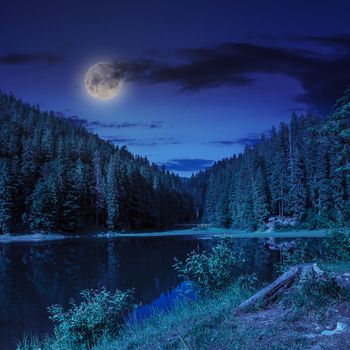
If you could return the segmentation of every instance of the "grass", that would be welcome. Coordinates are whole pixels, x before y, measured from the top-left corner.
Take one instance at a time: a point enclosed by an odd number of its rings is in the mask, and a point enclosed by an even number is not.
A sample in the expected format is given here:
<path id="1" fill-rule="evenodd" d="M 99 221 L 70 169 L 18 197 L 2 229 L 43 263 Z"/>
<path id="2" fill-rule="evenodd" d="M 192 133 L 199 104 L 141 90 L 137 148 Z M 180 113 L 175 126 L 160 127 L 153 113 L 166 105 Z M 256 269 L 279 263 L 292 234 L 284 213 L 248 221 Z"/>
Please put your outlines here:
<path id="1" fill-rule="evenodd" d="M 253 293 L 243 289 L 239 284 L 231 286 L 227 291 L 210 298 L 204 298 L 188 304 L 178 305 L 173 311 L 156 315 L 143 322 L 127 326 L 116 340 L 106 338 L 93 350 L 145 350 L 149 349 L 156 350 L 207 350 L 211 349 L 250 350 L 278 350 L 291 349 L 298 350 L 305 349 L 305 342 L 303 338 L 294 335 L 289 337 L 285 329 L 278 323 L 272 324 L 268 327 L 264 326 L 256 326 L 255 321 L 244 320 L 234 312 L 234 308 Z M 286 335 L 281 340 L 281 334 Z"/>
<path id="2" fill-rule="evenodd" d="M 320 268 L 325 271 L 328 272 L 342 273 L 349 272 L 350 270 L 350 262 L 338 262 L 334 263 L 323 263 L 319 264 Z"/>
<path id="3" fill-rule="evenodd" d="M 210 298 L 203 298 L 193 302 L 177 304 L 174 310 L 154 315 L 144 321 L 126 326 L 120 336 L 114 340 L 106 339 L 94 350 L 131 349 L 213 349 L 216 343 L 223 338 L 222 334 L 235 329 L 233 322 L 232 310 L 241 302 L 250 296 L 251 292 L 243 289 L 238 285 L 232 285 L 227 291 Z M 232 344 L 230 332 L 225 335 L 226 341 Z"/>
<path id="4" fill-rule="evenodd" d="M 142 322 L 129 325 L 124 329 L 117 339 L 110 339 L 106 338 L 93 350 L 162 350 L 207 350 L 211 349 L 224 350 L 295 350 L 310 349 L 314 341 L 305 336 L 311 333 L 319 334 L 328 325 L 338 319 L 337 306 L 342 300 L 349 302 L 349 296 L 341 291 L 330 282 L 315 281 L 311 280 L 301 288 L 294 288 L 277 302 L 268 308 L 263 308 L 245 313 L 235 313 L 235 307 L 250 296 L 254 292 L 243 289 L 239 284 L 231 285 L 228 290 L 210 298 L 203 298 L 191 303 L 179 305 L 172 311 L 156 315 Z M 342 346 L 342 339 L 329 339 L 322 337 L 317 339 L 328 349 L 348 349 Z M 346 266 L 350 267 L 350 263 L 345 264 L 324 264 L 323 266 L 333 271 L 346 270 Z"/>

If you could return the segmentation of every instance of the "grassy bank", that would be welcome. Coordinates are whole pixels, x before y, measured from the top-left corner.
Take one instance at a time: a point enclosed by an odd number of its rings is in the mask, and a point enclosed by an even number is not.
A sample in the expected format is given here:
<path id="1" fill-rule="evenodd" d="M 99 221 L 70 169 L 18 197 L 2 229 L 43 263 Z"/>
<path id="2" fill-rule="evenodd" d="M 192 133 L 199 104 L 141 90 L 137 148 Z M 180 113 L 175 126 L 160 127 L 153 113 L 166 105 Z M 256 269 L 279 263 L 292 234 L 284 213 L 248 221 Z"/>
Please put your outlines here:
<path id="1" fill-rule="evenodd" d="M 114 340 L 108 339 L 104 339 L 101 344 L 93 349 L 100 350 L 125 349 L 213 349 L 221 338 L 220 344 L 226 343 L 226 345 L 231 344 L 235 333 L 235 328 L 233 324 L 234 318 L 232 311 L 237 305 L 251 295 L 253 291 L 249 291 L 236 284 L 231 286 L 226 292 L 219 294 L 214 297 L 200 299 L 195 302 L 179 304 L 175 309 L 169 312 L 157 314 L 142 322 L 126 326 L 118 338 Z"/>
<path id="2" fill-rule="evenodd" d="M 146 350 L 150 349 L 177 350 L 207 350 L 211 349 L 232 350 L 302 350 L 310 349 L 347 350 L 350 339 L 350 316 L 347 311 L 350 307 L 350 298 L 339 292 L 335 292 L 332 286 L 325 288 L 323 284 L 317 282 L 298 289 L 292 290 L 281 297 L 273 304 L 246 312 L 236 312 L 235 308 L 244 300 L 252 294 L 252 290 L 248 290 L 238 284 L 232 285 L 224 292 L 210 298 L 203 298 L 192 303 L 181 305 L 171 312 L 158 314 L 143 322 L 133 325 L 127 325 L 117 339 L 106 338 L 93 350 L 128 350 L 135 349 Z M 329 271 L 340 270 L 332 265 L 323 264 Z"/>

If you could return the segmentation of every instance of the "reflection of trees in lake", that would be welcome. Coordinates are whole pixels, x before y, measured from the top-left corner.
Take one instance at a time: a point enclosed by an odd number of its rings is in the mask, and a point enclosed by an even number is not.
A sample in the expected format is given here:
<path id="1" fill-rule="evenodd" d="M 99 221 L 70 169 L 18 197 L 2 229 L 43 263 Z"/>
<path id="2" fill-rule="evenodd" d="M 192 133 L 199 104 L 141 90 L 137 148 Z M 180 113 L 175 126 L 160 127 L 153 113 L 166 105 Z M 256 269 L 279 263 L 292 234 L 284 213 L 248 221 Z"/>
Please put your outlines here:
<path id="1" fill-rule="evenodd" d="M 31 247 L 29 250 L 25 251 L 22 257 L 22 260 L 26 277 L 26 281 L 30 286 L 31 292 L 44 307 L 49 305 L 54 300 L 61 301 L 63 298 L 62 284 L 60 280 L 59 268 L 57 268 L 60 262 L 57 253 L 52 244 L 48 244 L 44 245 Z"/>
<path id="2" fill-rule="evenodd" d="M 3 325 L 1 324 L 6 320 L 7 308 L 3 306 L 10 304 L 10 300 L 12 288 L 12 278 L 7 278 L 11 263 L 8 252 L 8 247 L 4 246 L 0 248 L 0 306 L 1 304 L 0 311 L 0 329 Z"/>
<path id="3" fill-rule="evenodd" d="M 255 272 L 259 280 L 271 280 L 273 275 L 273 270 L 272 255 L 271 251 L 267 245 L 265 243 L 263 239 L 261 239 L 257 242 L 256 246 L 255 255 Z"/>
<path id="4" fill-rule="evenodd" d="M 98 249 L 98 255 L 100 259 L 98 265 L 98 280 L 97 285 L 100 287 L 105 287 L 111 291 L 115 291 L 118 287 L 120 263 L 118 255 L 118 247 L 115 241 L 110 241 L 101 249 Z M 103 254 L 105 258 L 101 259 L 101 253 Z M 103 251 L 100 253 L 100 250 Z"/>

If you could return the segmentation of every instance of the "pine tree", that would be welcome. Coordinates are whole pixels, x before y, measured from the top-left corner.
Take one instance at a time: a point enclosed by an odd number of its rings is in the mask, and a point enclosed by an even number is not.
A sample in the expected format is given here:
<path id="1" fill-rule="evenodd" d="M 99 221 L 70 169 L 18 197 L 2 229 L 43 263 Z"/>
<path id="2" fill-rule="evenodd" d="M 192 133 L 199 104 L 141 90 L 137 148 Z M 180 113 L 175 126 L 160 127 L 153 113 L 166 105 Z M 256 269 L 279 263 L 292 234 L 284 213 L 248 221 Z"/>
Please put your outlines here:
<path id="1" fill-rule="evenodd" d="M 80 221 L 80 200 L 79 183 L 76 183 L 75 170 L 74 167 L 71 171 L 67 171 L 65 181 L 64 192 L 62 197 L 61 210 L 61 217 L 60 228 L 64 231 L 73 231 L 79 227 Z"/>
<path id="2" fill-rule="evenodd" d="M 111 230 L 115 229 L 117 225 L 117 221 L 119 214 L 119 207 L 118 200 L 119 202 L 117 183 L 118 179 L 117 166 L 117 161 L 116 156 L 111 156 L 107 169 L 106 189 L 105 196 L 106 200 L 107 220 L 107 227 Z"/>
<path id="3" fill-rule="evenodd" d="M 305 175 L 304 166 L 300 150 L 296 146 L 292 158 L 292 162 L 293 164 L 291 170 L 289 188 L 289 205 L 291 214 L 301 221 L 304 217 L 306 213 L 307 197 L 307 191 L 305 183 Z"/>
<path id="4" fill-rule="evenodd" d="M 333 144 L 336 148 L 340 163 L 338 170 L 348 172 L 350 172 L 350 85 L 345 91 L 342 96 L 342 97 L 338 99 L 334 107 L 332 112 L 328 118 L 325 124 L 324 129 L 325 132 L 331 135 Z"/>
<path id="5" fill-rule="evenodd" d="M 47 175 L 37 182 L 34 190 L 31 196 L 31 202 L 32 202 L 29 221 L 30 221 L 30 228 L 34 230 L 38 230 L 51 231 L 58 229 L 59 209 L 58 211 L 59 192 L 57 178 L 54 173 L 49 174 L 45 174 Z"/>
<path id="6" fill-rule="evenodd" d="M 14 178 L 11 169 L 10 162 L 6 159 L 0 158 L 0 232 L 6 233 L 10 232 L 13 224 L 14 195 Z"/>
<path id="7" fill-rule="evenodd" d="M 270 213 L 269 208 L 266 180 L 260 167 L 257 171 L 255 181 L 254 209 L 255 219 L 259 227 L 264 224 L 268 218 Z"/>
<path id="8" fill-rule="evenodd" d="M 94 156 L 93 163 L 93 167 L 94 171 L 93 176 L 94 186 L 93 191 L 94 189 L 95 203 L 95 213 L 96 227 L 100 226 L 99 225 L 99 220 L 101 212 L 104 208 L 104 200 L 103 191 L 104 187 L 102 171 L 100 155 L 98 151 L 96 151 Z"/>

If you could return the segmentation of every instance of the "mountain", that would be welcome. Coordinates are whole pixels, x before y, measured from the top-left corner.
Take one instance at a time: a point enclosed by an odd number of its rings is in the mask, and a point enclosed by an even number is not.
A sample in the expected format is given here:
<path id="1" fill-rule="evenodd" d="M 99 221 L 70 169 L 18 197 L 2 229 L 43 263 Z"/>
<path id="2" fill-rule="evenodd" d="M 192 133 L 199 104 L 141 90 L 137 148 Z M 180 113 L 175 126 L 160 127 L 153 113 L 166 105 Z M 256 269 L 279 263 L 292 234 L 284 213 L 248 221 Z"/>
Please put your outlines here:
<path id="1" fill-rule="evenodd" d="M 299 226 L 311 229 L 348 225 L 350 221 L 350 87 L 336 103 L 328 118 L 320 118 L 309 112 L 306 116 L 293 114 L 289 124 L 282 122 L 278 129 L 272 128 L 269 136 L 262 135 L 258 145 L 248 147 L 240 154 L 218 162 L 208 169 L 191 178 L 191 186 L 197 212 L 203 222 L 218 226 L 252 229 L 262 228 L 271 217 L 292 217 L 299 222 Z"/>
<path id="2" fill-rule="evenodd" d="M 187 193 L 186 186 L 179 177 L 149 162 L 146 158 L 132 155 L 125 147 L 118 148 L 85 129 L 72 120 L 63 118 L 52 112 L 41 111 L 38 107 L 25 103 L 11 95 L 0 93 L 0 232 L 26 231 L 75 231 L 85 229 L 100 228 L 133 230 L 138 229 L 158 229 L 170 227 L 175 224 L 190 222 L 194 216 L 192 197 Z"/>

